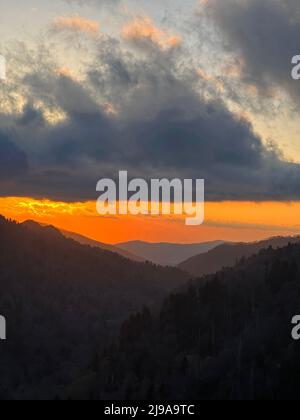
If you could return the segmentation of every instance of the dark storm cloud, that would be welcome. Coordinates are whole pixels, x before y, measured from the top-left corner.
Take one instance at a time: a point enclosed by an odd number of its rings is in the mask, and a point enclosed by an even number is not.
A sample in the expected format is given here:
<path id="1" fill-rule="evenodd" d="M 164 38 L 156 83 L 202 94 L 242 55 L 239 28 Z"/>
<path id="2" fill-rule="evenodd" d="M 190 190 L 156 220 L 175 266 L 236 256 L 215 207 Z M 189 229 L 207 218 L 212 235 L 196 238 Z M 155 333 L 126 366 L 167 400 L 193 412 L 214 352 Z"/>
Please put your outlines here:
<path id="1" fill-rule="evenodd" d="M 5 133 L 0 130 L 0 181 L 9 181 L 20 176 L 24 176 L 26 174 L 28 167 L 27 160 L 25 154 L 20 150 L 15 145 L 10 139 L 11 136 L 9 134 Z"/>
<path id="2" fill-rule="evenodd" d="M 294 81 L 291 76 L 292 65 L 291 60 L 294 55 L 300 54 L 300 5 L 298 0 L 210 0 L 208 4 L 208 13 L 215 23 L 217 29 L 220 33 L 226 49 L 240 56 L 244 62 L 243 73 L 244 82 L 257 85 L 262 95 L 266 95 L 271 87 L 279 87 L 285 90 L 299 107 L 300 103 L 300 84 Z"/>
<path id="3" fill-rule="evenodd" d="M 7 156 L 12 156 L 12 162 L 22 161 L 24 170 L 26 160 L 24 155 L 18 153 L 17 145 L 25 151 L 29 165 L 27 173 L 15 171 L 16 182 L 1 181 L 1 194 L 28 195 L 63 200 L 75 200 L 94 199 L 96 195 L 95 188 L 98 179 L 104 177 L 116 177 L 119 170 L 128 170 L 131 176 L 147 178 L 155 177 L 206 178 L 207 199 L 255 199 L 300 199 L 300 165 L 285 163 L 276 148 L 265 146 L 260 138 L 254 134 L 251 124 L 232 114 L 220 100 L 216 101 L 204 99 L 197 92 L 197 78 L 191 69 L 182 67 L 178 70 L 178 53 L 173 51 L 146 50 L 144 54 L 135 55 L 123 51 L 119 42 L 112 40 L 102 40 L 95 54 L 95 60 L 86 75 L 86 80 L 82 82 L 57 74 L 50 68 L 43 71 L 32 71 L 21 81 L 29 99 L 22 116 L 18 115 L 7 121 L 11 135 L 6 141 L 15 153 L 5 151 Z M 42 100 L 46 107 L 59 107 L 68 118 L 52 126 L 45 121 L 41 112 L 33 105 L 35 100 Z M 104 102 L 110 102 L 116 113 L 108 114 L 95 98 L 101 98 Z M 14 165 L 4 171 L 12 174 Z M 5 116 L 1 116 L 1 125 L 5 126 Z"/>

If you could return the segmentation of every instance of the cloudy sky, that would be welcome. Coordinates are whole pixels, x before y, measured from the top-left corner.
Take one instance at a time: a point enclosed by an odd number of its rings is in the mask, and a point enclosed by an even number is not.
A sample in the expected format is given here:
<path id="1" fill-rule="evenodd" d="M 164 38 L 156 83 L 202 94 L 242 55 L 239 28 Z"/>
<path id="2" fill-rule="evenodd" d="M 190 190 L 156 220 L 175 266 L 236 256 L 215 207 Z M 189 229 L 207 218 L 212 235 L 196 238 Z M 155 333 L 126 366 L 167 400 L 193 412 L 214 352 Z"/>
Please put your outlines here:
<path id="1" fill-rule="evenodd" d="M 33 216 L 50 216 L 65 227 L 67 222 L 61 220 L 61 214 L 84 205 L 93 213 L 92 204 L 96 198 L 95 185 L 99 178 L 116 176 L 119 170 L 128 170 L 132 177 L 205 178 L 208 207 L 208 223 L 196 232 L 177 230 L 162 220 L 154 231 L 144 220 L 135 230 L 120 222 L 124 228 L 120 238 L 110 232 L 121 229 L 106 225 L 105 235 L 97 233 L 97 238 L 112 242 L 137 236 L 150 240 L 161 239 L 191 241 L 221 237 L 250 240 L 281 232 L 298 233 L 299 227 L 296 216 L 300 200 L 300 150 L 299 133 L 300 83 L 291 79 L 292 57 L 300 52 L 300 5 L 295 0 L 28 0 L 0 1 L 0 52 L 7 58 L 7 80 L 0 85 L 0 212 L 16 217 L 21 211 L 22 217 Z M 53 208 L 58 202 L 65 210 L 53 215 Z M 80 231 L 91 235 L 92 228 Z M 89 218 L 81 212 L 79 217 Z"/>

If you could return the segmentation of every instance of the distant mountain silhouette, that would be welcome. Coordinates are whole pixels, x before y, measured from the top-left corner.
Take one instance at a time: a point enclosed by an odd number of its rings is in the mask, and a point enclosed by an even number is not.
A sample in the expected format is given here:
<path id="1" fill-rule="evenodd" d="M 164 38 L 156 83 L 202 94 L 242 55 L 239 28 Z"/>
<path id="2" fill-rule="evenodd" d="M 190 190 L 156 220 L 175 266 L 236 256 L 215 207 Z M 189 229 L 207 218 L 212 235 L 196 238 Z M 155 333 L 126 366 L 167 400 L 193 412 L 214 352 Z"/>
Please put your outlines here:
<path id="1" fill-rule="evenodd" d="M 241 258 L 250 256 L 258 252 L 262 249 L 268 248 L 270 246 L 276 248 L 284 247 L 290 243 L 295 243 L 300 242 L 300 237 L 275 237 L 270 239 L 258 242 L 252 243 L 223 244 L 206 253 L 192 257 L 178 265 L 180 269 L 184 270 L 195 277 L 200 277 L 204 275 L 214 274 L 225 267 L 233 267 Z"/>
<path id="2" fill-rule="evenodd" d="M 100 249 L 116 253 L 120 255 L 133 261 L 144 262 L 146 260 L 122 249 L 116 247 L 112 245 L 107 244 L 91 239 L 79 234 L 65 230 L 56 228 L 52 226 L 43 225 L 31 220 L 26 221 L 22 224 L 29 228 L 37 230 L 41 229 L 47 229 L 49 233 L 51 230 L 53 234 L 62 234 L 64 237 L 72 239 L 79 243 L 83 245 L 88 245 L 92 247 L 100 248 Z"/>
<path id="3" fill-rule="evenodd" d="M 70 238 L 78 242 L 83 245 L 87 245 L 105 250 L 116 253 L 120 255 L 133 261 L 141 262 L 145 262 L 146 260 L 140 257 L 135 255 L 132 253 L 112 245 L 107 244 L 97 241 L 93 240 L 82 235 L 64 230 L 60 230 L 60 231 L 66 238 Z"/>
<path id="4" fill-rule="evenodd" d="M 300 389 L 300 360 L 299 343 L 291 338 L 292 318 L 299 313 L 300 303 L 300 243 L 275 250 L 271 247 L 248 259 L 244 259 L 236 266 L 190 283 L 189 287 L 171 294 L 165 301 L 158 315 L 146 308 L 128 319 L 122 326 L 117 343 L 104 352 L 95 354 L 94 364 L 75 381 L 64 390 L 60 397 L 71 398 L 114 400 L 156 400 L 163 401 L 178 400 L 182 401 L 211 400 L 298 400 Z"/>
<path id="5" fill-rule="evenodd" d="M 159 304 L 169 291 L 186 283 L 187 276 L 176 268 L 165 268 L 156 266 L 150 263 L 140 263 L 129 260 L 112 252 L 80 244 L 72 239 L 66 239 L 58 230 L 51 227 L 43 227 L 33 223 L 18 224 L 0 217 L 0 314 L 6 317 L 8 340 L 0 345 L 0 399 L 11 398 L 53 398 L 60 388 L 70 382 L 76 373 L 91 363 L 94 349 L 104 346 L 120 324 L 131 313 L 146 305 L 155 306 Z"/>
<path id="6" fill-rule="evenodd" d="M 33 232 L 37 233 L 42 232 L 45 234 L 51 235 L 53 237 L 58 237 L 62 238 L 63 236 L 61 232 L 58 229 L 51 225 L 42 225 L 32 220 L 28 220 L 24 222 L 20 225 L 29 229 Z"/>
<path id="7" fill-rule="evenodd" d="M 140 241 L 132 241 L 130 242 L 117 244 L 117 247 L 132 253 L 144 259 L 163 266 L 175 266 L 179 264 L 192 256 L 207 252 L 208 251 L 225 242 L 222 241 L 217 241 L 194 244 L 159 243 L 151 243 Z"/>

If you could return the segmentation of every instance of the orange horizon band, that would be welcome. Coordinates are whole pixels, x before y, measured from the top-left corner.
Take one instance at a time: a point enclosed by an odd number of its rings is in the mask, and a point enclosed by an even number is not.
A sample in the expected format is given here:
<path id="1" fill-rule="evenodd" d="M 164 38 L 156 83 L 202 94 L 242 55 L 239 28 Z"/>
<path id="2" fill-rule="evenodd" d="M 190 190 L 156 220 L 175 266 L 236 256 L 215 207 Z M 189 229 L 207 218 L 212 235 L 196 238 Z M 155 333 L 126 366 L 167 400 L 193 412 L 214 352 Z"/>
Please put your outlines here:
<path id="1" fill-rule="evenodd" d="M 231 241 L 243 241 L 247 242 L 264 239 L 271 236 L 287 236 L 300 234 L 299 216 L 300 212 L 300 202 L 264 202 L 260 203 L 250 202 L 206 202 L 205 207 L 206 218 L 204 225 L 195 227 L 185 226 L 183 216 L 98 216 L 96 209 L 96 203 L 91 201 L 74 203 L 58 202 L 47 200 L 38 200 L 27 197 L 21 198 L 9 197 L 0 199 L 0 214 L 20 222 L 31 219 L 40 223 L 51 224 L 59 228 L 77 233 L 99 241 L 113 244 L 130 240 L 143 240 L 151 242 L 169 242 L 186 243 L 201 242 L 219 239 Z"/>

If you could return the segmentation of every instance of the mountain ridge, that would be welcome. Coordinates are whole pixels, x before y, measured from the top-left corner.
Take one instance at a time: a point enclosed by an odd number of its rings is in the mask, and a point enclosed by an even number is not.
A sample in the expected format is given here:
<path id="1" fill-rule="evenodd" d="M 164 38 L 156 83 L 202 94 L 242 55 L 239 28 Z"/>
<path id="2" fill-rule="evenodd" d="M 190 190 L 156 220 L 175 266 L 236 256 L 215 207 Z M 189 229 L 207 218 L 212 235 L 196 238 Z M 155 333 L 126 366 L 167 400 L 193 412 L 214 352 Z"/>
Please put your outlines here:
<path id="1" fill-rule="evenodd" d="M 62 229 L 56 227 L 52 225 L 41 224 L 33 220 L 27 220 L 21 224 L 33 230 L 37 230 L 41 228 L 45 229 L 49 232 L 60 234 L 65 238 L 72 239 L 81 244 L 86 245 L 115 253 L 133 261 L 140 262 L 145 262 L 145 260 L 131 253 L 116 247 L 112 245 L 100 242 L 92 239 L 80 234 Z"/>
<path id="2" fill-rule="evenodd" d="M 187 272 L 194 277 L 199 277 L 216 273 L 226 267 L 232 267 L 242 258 L 246 258 L 257 253 L 261 250 L 269 247 L 280 248 L 286 246 L 290 243 L 296 243 L 300 242 L 300 237 L 296 236 L 290 237 L 283 237 L 277 236 L 262 241 L 258 241 L 250 243 L 240 243 L 222 244 L 204 254 L 194 256 L 179 264 L 177 267 Z"/>
<path id="3" fill-rule="evenodd" d="M 200 253 L 204 253 L 225 242 L 223 241 L 214 241 L 199 243 L 183 244 L 177 243 L 159 242 L 131 241 L 116 244 L 117 247 L 140 256 L 156 264 L 167 266 L 176 266 L 190 257 Z"/>
<path id="4" fill-rule="evenodd" d="M 133 261 L 140 262 L 145 262 L 146 260 L 132 253 L 117 247 L 117 246 L 112 245 L 100 242 L 87 237 L 83 235 L 72 232 L 66 230 L 60 229 L 60 231 L 66 238 L 70 238 L 73 239 L 81 244 L 86 245 L 88 245 L 116 253 L 120 255 Z"/>

